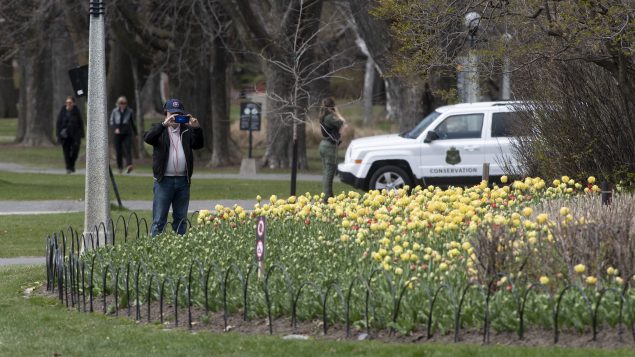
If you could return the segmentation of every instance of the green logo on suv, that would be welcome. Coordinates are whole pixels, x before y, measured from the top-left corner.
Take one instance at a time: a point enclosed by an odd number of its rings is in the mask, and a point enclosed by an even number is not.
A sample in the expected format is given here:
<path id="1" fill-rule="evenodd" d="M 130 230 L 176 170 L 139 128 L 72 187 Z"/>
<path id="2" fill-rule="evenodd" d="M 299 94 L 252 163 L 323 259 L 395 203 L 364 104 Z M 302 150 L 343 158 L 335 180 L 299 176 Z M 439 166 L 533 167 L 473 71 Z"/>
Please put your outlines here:
<path id="1" fill-rule="evenodd" d="M 461 162 L 460 152 L 455 147 L 451 147 L 447 152 L 446 157 L 446 161 L 448 164 L 455 165 Z"/>

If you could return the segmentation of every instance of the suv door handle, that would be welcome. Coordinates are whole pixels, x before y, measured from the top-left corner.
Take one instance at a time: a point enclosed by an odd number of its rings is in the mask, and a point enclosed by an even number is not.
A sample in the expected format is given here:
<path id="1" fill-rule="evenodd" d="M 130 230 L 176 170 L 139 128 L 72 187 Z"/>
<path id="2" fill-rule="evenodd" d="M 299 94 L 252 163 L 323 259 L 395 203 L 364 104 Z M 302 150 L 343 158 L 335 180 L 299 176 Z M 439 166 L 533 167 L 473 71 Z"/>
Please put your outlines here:
<path id="1" fill-rule="evenodd" d="M 479 147 L 477 146 L 466 146 L 463 148 L 467 151 L 475 151 L 479 149 Z"/>

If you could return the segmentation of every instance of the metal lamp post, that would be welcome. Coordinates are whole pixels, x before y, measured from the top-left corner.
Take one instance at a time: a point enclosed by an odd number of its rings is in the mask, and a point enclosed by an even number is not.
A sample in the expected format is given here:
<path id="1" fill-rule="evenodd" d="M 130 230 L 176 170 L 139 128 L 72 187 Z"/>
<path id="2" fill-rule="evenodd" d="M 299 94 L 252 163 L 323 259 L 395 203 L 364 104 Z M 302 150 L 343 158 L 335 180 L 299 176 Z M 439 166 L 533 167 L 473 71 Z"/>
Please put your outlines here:
<path id="1" fill-rule="evenodd" d="M 106 90 L 105 23 L 104 18 L 105 6 L 102 0 L 90 0 L 89 12 L 90 16 L 89 33 L 89 52 L 87 116 L 85 202 L 84 250 L 92 248 L 87 242 L 91 234 L 97 245 L 104 246 L 109 238 L 107 231 L 110 209 L 108 186 L 108 130 L 106 118 Z"/>
<path id="2" fill-rule="evenodd" d="M 511 97 L 511 70 L 510 59 L 508 55 L 505 55 L 503 61 L 502 82 L 501 99 L 505 100 L 509 100 Z M 512 38 L 512 34 L 506 33 L 502 37 L 506 45 L 508 45 Z"/>

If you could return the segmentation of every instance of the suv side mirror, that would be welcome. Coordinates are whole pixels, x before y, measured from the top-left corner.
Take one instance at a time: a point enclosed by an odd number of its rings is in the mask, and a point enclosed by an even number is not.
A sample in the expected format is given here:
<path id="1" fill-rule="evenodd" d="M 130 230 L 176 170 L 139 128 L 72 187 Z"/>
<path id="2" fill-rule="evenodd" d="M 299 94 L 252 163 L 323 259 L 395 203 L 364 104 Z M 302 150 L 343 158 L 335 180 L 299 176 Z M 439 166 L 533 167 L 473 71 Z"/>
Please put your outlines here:
<path id="1" fill-rule="evenodd" d="M 424 140 L 424 143 L 430 143 L 434 140 L 439 139 L 439 137 L 437 133 L 435 131 L 431 130 L 429 131 L 428 131 Z"/>

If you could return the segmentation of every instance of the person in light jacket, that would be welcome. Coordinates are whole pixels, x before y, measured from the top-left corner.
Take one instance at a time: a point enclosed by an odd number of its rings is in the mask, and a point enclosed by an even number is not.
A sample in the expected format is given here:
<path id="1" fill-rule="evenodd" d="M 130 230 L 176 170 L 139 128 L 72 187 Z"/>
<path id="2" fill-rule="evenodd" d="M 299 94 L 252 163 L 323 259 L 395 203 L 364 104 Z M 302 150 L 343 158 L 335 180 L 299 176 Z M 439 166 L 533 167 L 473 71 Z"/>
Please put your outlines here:
<path id="1" fill-rule="evenodd" d="M 120 173 L 123 173 L 123 162 L 124 156 L 126 163 L 126 172 L 129 173 L 133 170 L 132 159 L 132 144 L 134 136 L 136 136 L 137 132 L 134 122 L 134 113 L 128 106 L 126 97 L 122 96 L 117 99 L 117 106 L 111 113 L 109 122 L 111 129 L 112 127 L 116 154 L 116 162 Z"/>

